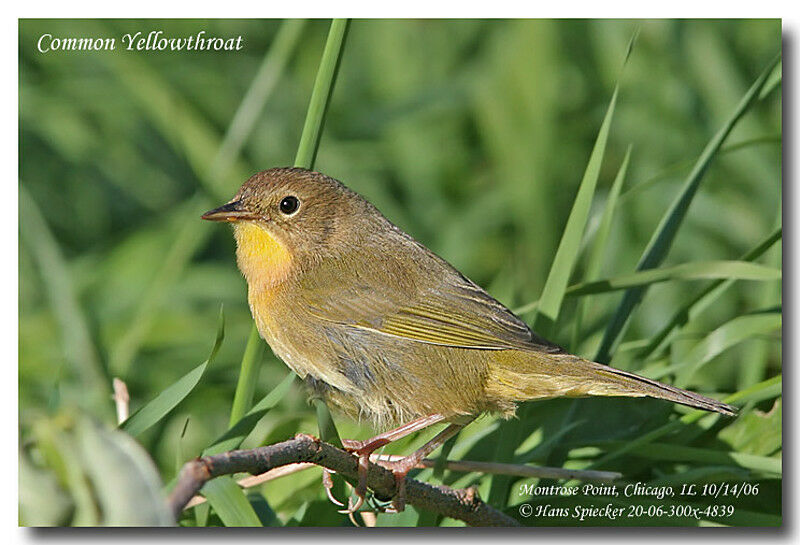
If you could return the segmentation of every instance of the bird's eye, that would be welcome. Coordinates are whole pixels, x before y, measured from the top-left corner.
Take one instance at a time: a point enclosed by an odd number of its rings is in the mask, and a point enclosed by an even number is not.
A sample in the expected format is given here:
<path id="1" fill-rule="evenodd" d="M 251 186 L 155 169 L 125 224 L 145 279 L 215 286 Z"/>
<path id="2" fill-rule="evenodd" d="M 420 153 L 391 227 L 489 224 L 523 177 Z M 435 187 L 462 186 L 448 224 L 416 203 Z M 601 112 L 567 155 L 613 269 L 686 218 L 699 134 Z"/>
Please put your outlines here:
<path id="1" fill-rule="evenodd" d="M 282 213 L 288 215 L 293 214 L 298 208 L 300 203 L 298 199 L 294 196 L 286 196 L 280 201 L 279 208 Z"/>

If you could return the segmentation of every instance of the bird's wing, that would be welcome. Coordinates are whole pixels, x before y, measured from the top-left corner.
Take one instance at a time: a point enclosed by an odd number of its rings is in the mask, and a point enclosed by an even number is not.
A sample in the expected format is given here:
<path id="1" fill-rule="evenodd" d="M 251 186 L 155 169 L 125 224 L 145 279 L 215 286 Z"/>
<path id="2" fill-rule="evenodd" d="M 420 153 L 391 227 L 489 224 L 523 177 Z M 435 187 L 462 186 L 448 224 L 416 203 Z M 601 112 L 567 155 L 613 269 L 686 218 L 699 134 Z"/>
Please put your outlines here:
<path id="1" fill-rule="evenodd" d="M 425 250 L 425 256 L 418 256 L 411 262 L 400 260 L 386 253 L 379 259 L 372 259 L 369 264 L 356 257 L 339 262 L 331 260 L 304 279 L 303 294 L 305 306 L 315 317 L 324 321 L 418 342 L 456 347 L 488 350 L 529 349 L 551 352 L 562 352 L 561 348 L 535 335 L 528 326 L 501 304 L 443 260 Z"/>

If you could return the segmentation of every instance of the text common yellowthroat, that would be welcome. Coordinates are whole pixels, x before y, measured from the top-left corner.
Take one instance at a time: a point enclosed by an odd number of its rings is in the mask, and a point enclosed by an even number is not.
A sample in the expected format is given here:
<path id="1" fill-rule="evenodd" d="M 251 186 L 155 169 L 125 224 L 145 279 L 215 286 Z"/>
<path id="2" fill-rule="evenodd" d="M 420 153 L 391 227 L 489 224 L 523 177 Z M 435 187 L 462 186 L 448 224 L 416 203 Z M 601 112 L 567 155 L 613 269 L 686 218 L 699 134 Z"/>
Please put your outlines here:
<path id="1" fill-rule="evenodd" d="M 203 215 L 204 220 L 233 222 L 238 265 L 248 283 L 248 301 L 258 330 L 277 355 L 331 404 L 354 417 L 370 419 L 378 428 L 401 424 L 398 428 L 365 441 L 349 441 L 344 444 L 359 455 L 363 471 L 359 490 L 363 495 L 369 453 L 383 445 L 436 422 L 447 421 L 451 425 L 414 454 L 391 466 L 401 486 L 404 477 L 420 460 L 476 416 L 486 411 L 511 416 L 518 402 L 556 397 L 609 396 L 651 397 L 734 416 L 736 408 L 710 398 L 580 358 L 539 337 L 513 313 L 446 262 L 387 220 L 373 205 L 329 176 L 298 168 L 276 168 L 258 173 L 245 182 L 232 201 Z"/>

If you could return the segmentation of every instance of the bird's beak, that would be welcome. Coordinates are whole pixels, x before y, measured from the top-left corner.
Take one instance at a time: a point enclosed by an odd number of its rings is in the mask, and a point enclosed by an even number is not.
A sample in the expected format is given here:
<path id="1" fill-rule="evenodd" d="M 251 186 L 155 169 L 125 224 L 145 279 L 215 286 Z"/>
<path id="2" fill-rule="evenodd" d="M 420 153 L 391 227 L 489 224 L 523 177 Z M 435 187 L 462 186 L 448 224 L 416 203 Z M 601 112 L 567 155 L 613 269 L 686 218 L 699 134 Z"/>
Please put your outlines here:
<path id="1" fill-rule="evenodd" d="M 202 215 L 202 219 L 212 221 L 233 222 L 243 220 L 249 220 L 258 219 L 258 215 L 246 210 L 242 206 L 241 201 L 233 201 L 215 209 L 209 211 Z"/>

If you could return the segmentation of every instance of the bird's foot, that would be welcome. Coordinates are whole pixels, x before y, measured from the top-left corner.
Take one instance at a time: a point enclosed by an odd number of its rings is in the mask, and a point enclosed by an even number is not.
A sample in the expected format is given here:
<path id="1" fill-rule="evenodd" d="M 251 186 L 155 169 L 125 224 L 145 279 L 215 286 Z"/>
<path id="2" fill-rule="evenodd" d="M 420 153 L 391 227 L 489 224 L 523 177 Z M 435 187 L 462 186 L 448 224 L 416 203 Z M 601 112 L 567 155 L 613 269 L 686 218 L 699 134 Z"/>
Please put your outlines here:
<path id="1" fill-rule="evenodd" d="M 395 480 L 395 494 L 392 499 L 392 508 L 385 511 L 388 513 L 399 513 L 404 511 L 405 507 L 406 478 L 408 474 L 419 462 L 418 456 L 411 455 L 396 461 L 381 461 L 375 462 L 383 467 L 391 471 Z"/>
<path id="2" fill-rule="evenodd" d="M 343 448 L 356 456 L 358 460 L 358 483 L 355 489 L 355 501 L 349 500 L 347 509 L 339 511 L 350 515 L 363 506 L 367 492 L 367 481 L 370 457 L 375 450 L 417 431 L 444 420 L 443 416 L 439 414 L 431 414 L 416 419 L 394 429 L 380 434 L 364 441 L 350 440 L 342 440 Z M 403 470 L 404 465 L 397 465 L 397 471 L 391 467 L 397 481 L 397 489 L 401 491 L 401 511 L 404 504 L 404 494 L 405 476 L 420 460 L 448 437 L 463 426 L 463 424 L 452 424 L 413 455 L 417 461 L 411 462 L 411 456 L 407 463 L 408 469 Z M 403 464 L 405 459 L 401 459 L 396 464 Z"/>
<path id="3" fill-rule="evenodd" d="M 370 455 L 375 451 L 389 442 L 381 438 L 377 438 L 377 440 L 358 441 L 354 440 L 342 440 L 342 444 L 347 451 L 357 456 L 358 460 L 358 482 L 354 491 L 355 501 L 353 501 L 352 497 L 348 499 L 348 507 L 338 512 L 350 515 L 360 509 L 364 503 L 367 493 L 367 479 L 370 460 Z"/>

